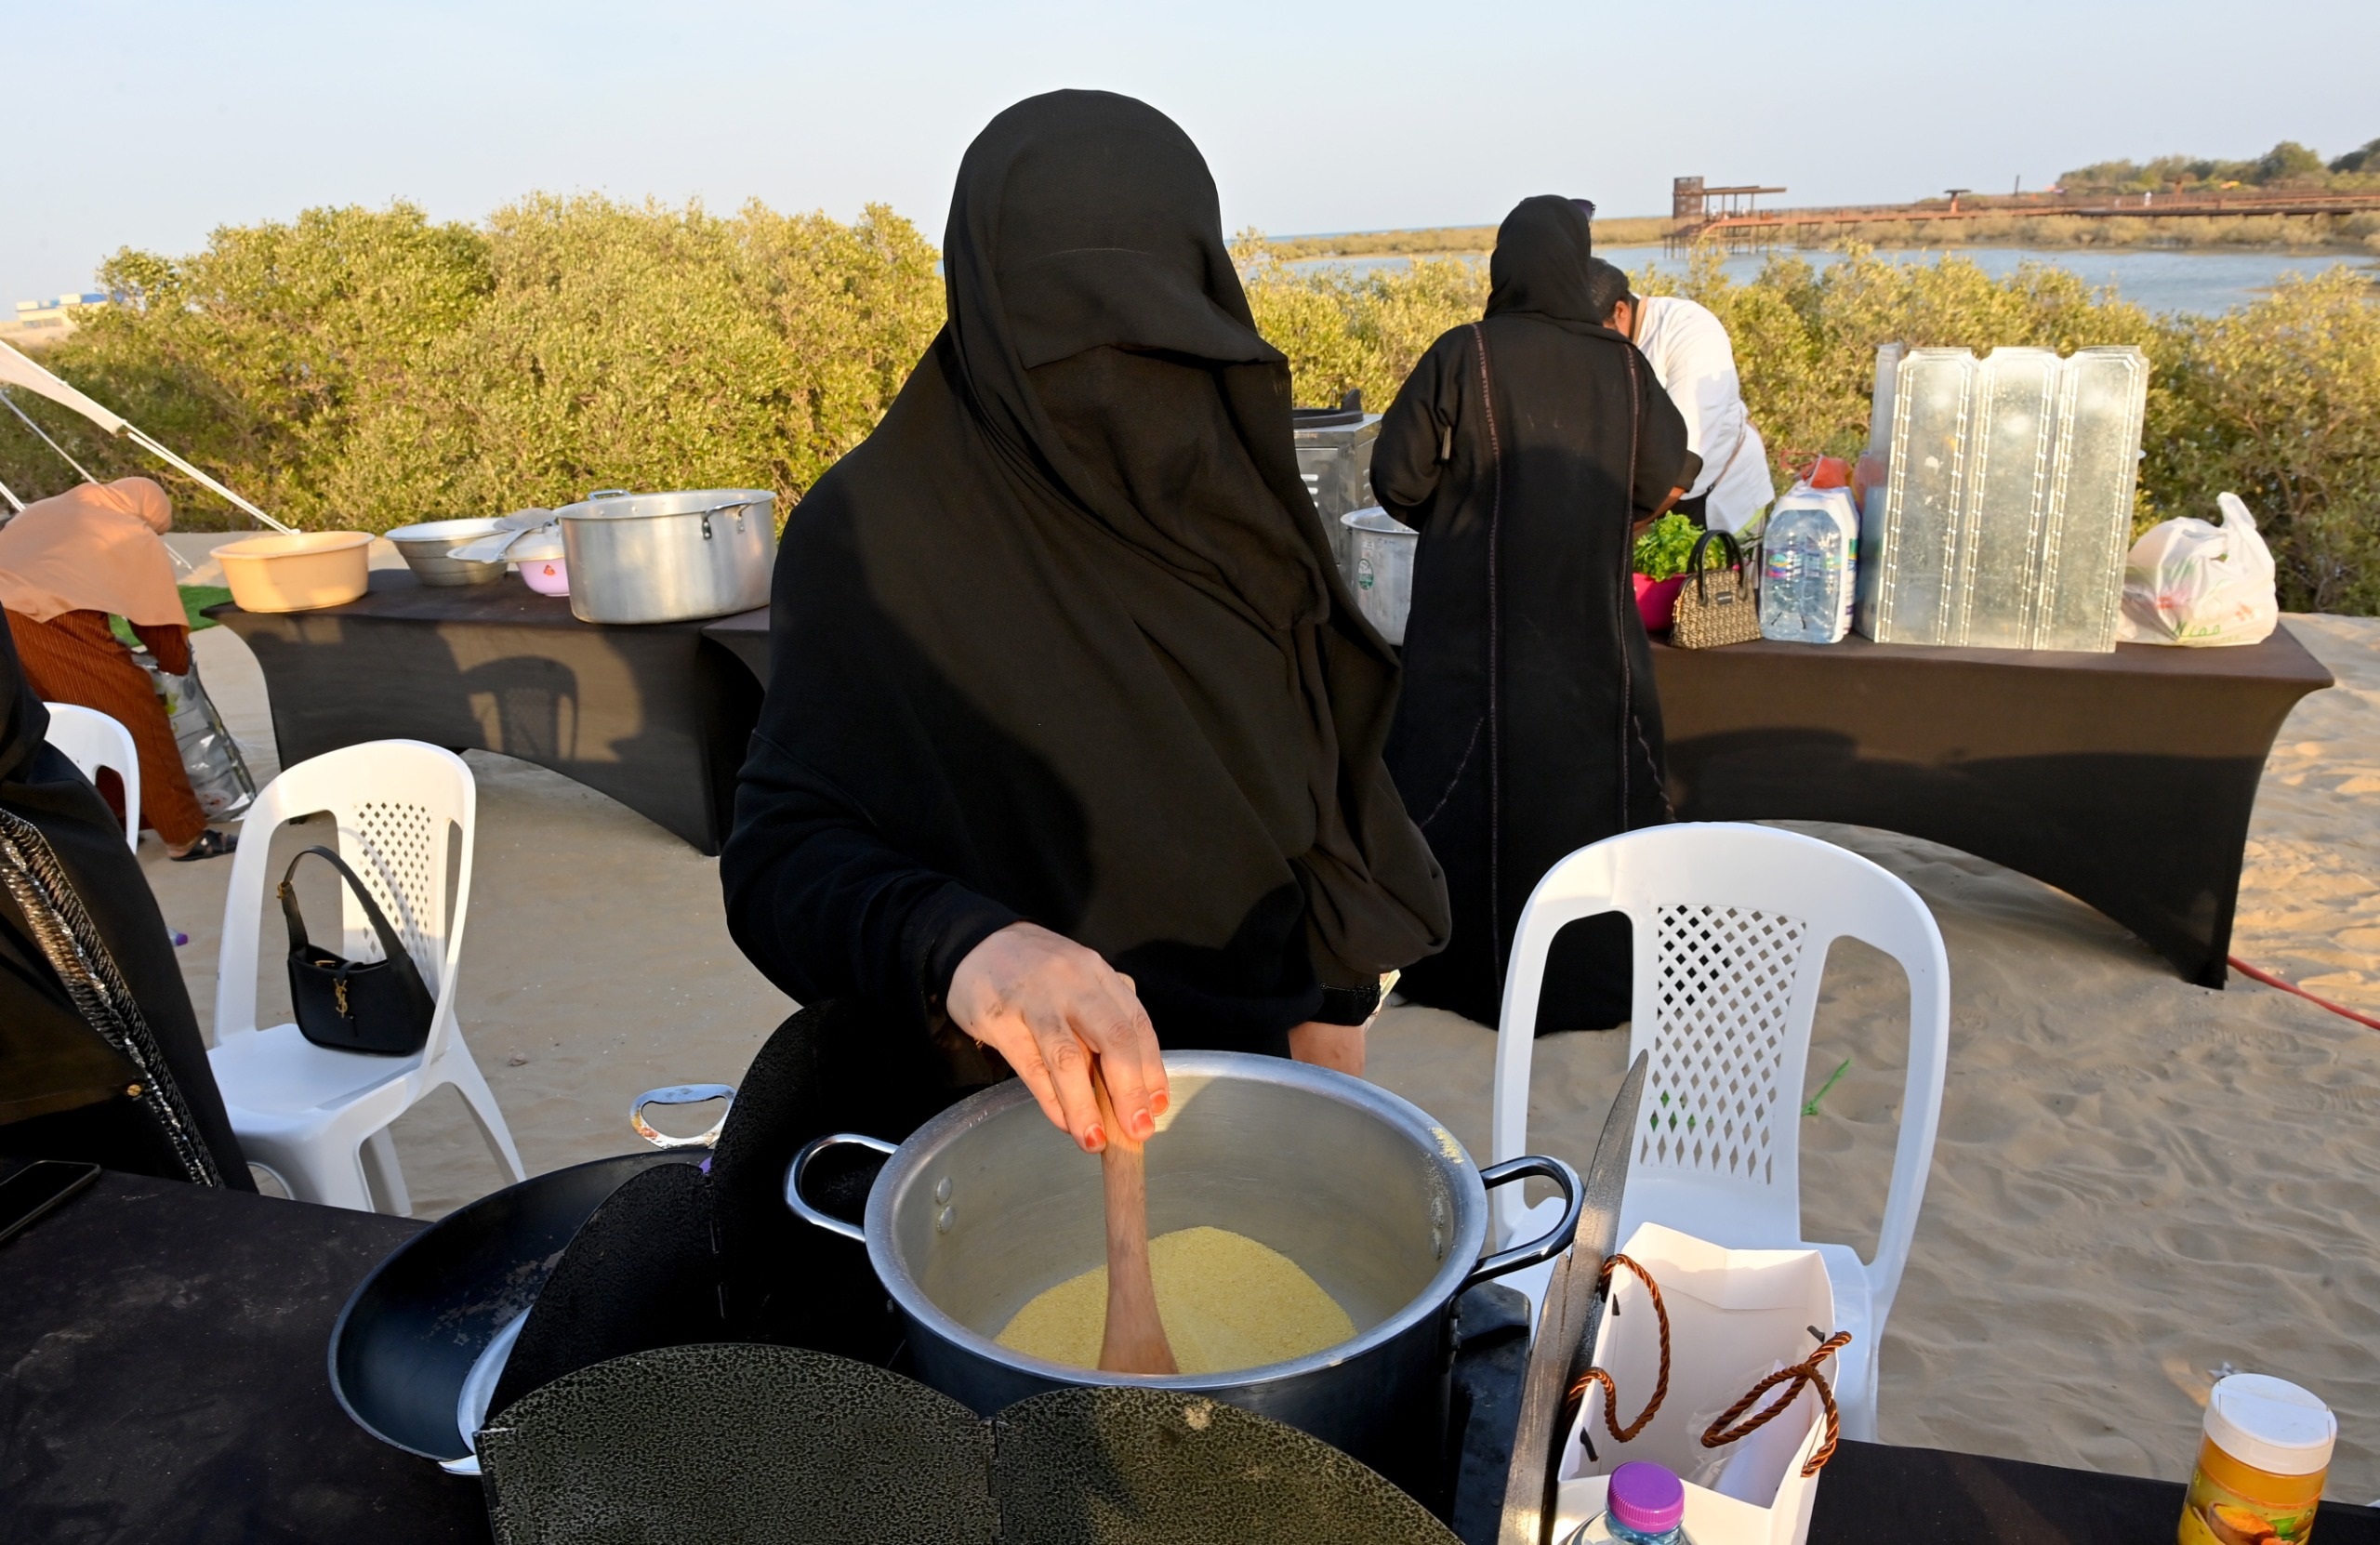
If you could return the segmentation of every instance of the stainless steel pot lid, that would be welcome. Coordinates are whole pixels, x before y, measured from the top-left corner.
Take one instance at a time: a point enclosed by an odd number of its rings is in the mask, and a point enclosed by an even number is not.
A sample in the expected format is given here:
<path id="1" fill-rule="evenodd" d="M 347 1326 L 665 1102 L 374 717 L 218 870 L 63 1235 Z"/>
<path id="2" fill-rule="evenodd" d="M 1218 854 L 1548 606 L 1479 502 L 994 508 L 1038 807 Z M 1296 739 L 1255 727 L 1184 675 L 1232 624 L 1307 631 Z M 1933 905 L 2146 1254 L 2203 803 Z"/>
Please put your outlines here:
<path id="1" fill-rule="evenodd" d="M 773 509 L 774 495 L 772 491 L 753 489 L 710 489 L 635 494 L 623 494 L 607 491 L 554 511 L 555 518 L 568 521 L 647 519 L 706 513 L 733 513 L 743 508 L 765 514 Z"/>

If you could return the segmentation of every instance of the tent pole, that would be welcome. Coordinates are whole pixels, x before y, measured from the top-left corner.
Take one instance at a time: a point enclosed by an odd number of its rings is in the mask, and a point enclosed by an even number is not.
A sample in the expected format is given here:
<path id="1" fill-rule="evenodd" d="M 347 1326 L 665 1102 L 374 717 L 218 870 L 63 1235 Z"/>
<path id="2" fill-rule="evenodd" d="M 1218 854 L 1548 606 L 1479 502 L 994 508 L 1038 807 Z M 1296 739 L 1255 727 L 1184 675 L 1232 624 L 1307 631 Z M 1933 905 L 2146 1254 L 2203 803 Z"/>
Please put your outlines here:
<path id="1" fill-rule="evenodd" d="M 297 535 L 295 528 L 279 522 L 207 475 L 147 435 L 138 428 L 127 423 L 120 432 L 272 529 L 286 535 Z"/>
<path id="2" fill-rule="evenodd" d="M 5 404 L 31 431 L 72 467 L 85 482 L 94 482 L 98 481 L 53 439 L 13 401 L 4 390 L 0 390 L 0 404 Z"/>
<path id="3" fill-rule="evenodd" d="M 0 498 L 4 498 L 12 508 L 15 512 L 21 513 L 25 507 L 24 503 L 4 483 L 0 483 Z"/>

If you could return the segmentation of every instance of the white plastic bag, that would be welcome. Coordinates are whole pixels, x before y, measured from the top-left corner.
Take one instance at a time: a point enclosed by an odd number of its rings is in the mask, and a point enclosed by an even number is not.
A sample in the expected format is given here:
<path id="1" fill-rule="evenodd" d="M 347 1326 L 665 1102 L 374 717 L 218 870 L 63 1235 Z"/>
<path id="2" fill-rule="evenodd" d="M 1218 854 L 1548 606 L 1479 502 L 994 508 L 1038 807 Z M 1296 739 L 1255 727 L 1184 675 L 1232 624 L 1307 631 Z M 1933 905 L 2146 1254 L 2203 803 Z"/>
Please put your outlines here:
<path id="1" fill-rule="evenodd" d="M 1712 1415 L 1727 1408 L 1773 1369 L 1806 1359 L 1814 1351 L 1807 1327 L 1833 1327 L 1835 1310 L 1831 1283 L 1817 1250 L 1731 1250 L 1649 1221 L 1639 1225 L 1621 1250 L 1658 1282 L 1667 1307 L 1673 1358 L 1666 1397 L 1647 1424 L 1628 1442 L 1614 1441 L 1604 1420 L 1605 1387 L 1591 1383 L 1570 1429 L 1557 1472 L 1555 1540 L 1603 1513 L 1611 1470 L 1633 1459 L 1659 1463 L 1686 1481 L 1685 1533 L 1697 1545 L 1805 1545 L 1820 1472 L 1803 1473 L 1828 1438 L 1820 1398 L 1805 1384 L 1778 1416 L 1736 1445 L 1714 1476 L 1701 1468 L 1711 1452 L 1699 1440 Z M 1623 1419 L 1642 1408 L 1659 1379 L 1659 1321 L 1641 1282 L 1625 1270 L 1614 1274 L 1608 1308 L 1599 1327 L 1593 1359 L 1620 1385 Z"/>
<path id="2" fill-rule="evenodd" d="M 2134 545 L 2127 561 L 2117 636 L 2120 641 L 2202 647 L 2254 644 L 2268 639 L 2279 622 L 2274 561 L 2245 505 L 2234 493 L 2220 494 L 2221 526 L 2189 517 L 2166 521 L 2154 527 Z"/>

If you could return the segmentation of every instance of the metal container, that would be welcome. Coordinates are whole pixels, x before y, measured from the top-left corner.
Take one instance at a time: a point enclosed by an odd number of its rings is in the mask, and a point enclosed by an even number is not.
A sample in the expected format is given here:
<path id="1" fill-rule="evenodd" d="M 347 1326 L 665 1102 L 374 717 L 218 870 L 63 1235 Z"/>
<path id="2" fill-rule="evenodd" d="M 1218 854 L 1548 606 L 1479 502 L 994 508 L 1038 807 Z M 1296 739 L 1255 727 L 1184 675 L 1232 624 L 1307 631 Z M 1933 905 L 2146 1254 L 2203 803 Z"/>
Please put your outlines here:
<path id="1" fill-rule="evenodd" d="M 1329 546 L 1342 575 L 1352 587 L 1355 581 L 1350 534 L 1340 522 L 1341 516 L 1375 503 L 1368 472 L 1382 416 L 1362 412 L 1360 394 L 1351 392 L 1349 402 L 1339 408 L 1296 408 L 1292 410 L 1293 441 L 1301 475 L 1323 519 Z"/>
<path id="2" fill-rule="evenodd" d="M 716 617 L 754 609 L 767 602 L 775 548 L 773 493 L 758 490 L 699 490 L 641 495 L 600 495 L 554 511 L 562 530 L 573 614 L 584 622 L 612 624 L 654 623 Z"/>
<path id="3" fill-rule="evenodd" d="M 1207 1224 L 1236 1232 L 1289 1256 L 1350 1314 L 1356 1338 L 1299 1359 L 1250 1369 L 1157 1377 L 1113 1374 L 1027 1357 L 993 1340 L 1029 1299 L 1105 1260 L 1102 1169 L 1048 1120 L 1022 1082 L 1009 1079 L 943 1113 L 896 1149 L 873 1138 L 834 1134 L 806 1145 L 787 1171 L 787 1205 L 810 1222 L 866 1242 L 872 1265 L 905 1321 L 911 1372 L 986 1417 L 1034 1394 L 1071 1385 L 1129 1385 L 1199 1392 L 1295 1426 L 1339 1447 L 1410 1489 L 1428 1486 L 1443 1452 L 1453 1300 L 1467 1287 L 1552 1257 L 1569 1245 L 1580 1211 L 1578 1177 L 1561 1161 L 1528 1155 L 1481 1172 L 1445 1127 L 1408 1102 L 1361 1079 L 1278 1058 L 1200 1050 L 1166 1055 L 1172 1104 L 1146 1151 L 1150 1235 Z M 1554 1180 L 1567 1198 L 1563 1221 L 1544 1237 L 1481 1261 L 1488 1225 L 1486 1188 L 1531 1175 Z M 816 1154 L 841 1143 L 892 1154 L 870 1191 L 863 1229 L 819 1211 L 800 1195 L 804 1173 Z"/>
<path id="4" fill-rule="evenodd" d="M 509 529 L 498 517 L 434 521 L 390 530 L 386 535 L 424 587 L 452 587 L 500 581 L 506 570 L 505 561 L 475 561 L 453 557 L 454 548 Z"/>
<path id="5" fill-rule="evenodd" d="M 1402 645 L 1412 600 L 1412 580 L 1420 534 L 1394 519 L 1382 508 L 1375 507 L 1348 513 L 1339 519 L 1348 539 L 1351 561 L 1350 584 L 1361 612 L 1390 644 Z"/>

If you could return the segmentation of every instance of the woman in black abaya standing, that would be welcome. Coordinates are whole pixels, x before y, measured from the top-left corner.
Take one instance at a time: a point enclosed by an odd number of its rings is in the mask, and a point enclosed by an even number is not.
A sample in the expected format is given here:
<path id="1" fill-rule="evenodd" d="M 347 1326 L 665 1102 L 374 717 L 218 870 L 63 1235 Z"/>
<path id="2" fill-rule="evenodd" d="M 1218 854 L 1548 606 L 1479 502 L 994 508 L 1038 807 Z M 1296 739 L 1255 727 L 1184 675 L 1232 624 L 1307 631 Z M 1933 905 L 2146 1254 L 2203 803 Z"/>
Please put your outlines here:
<path id="1" fill-rule="evenodd" d="M 1686 425 L 1637 350 L 1601 323 L 1626 285 L 1604 295 L 1617 271 L 1592 261 L 1589 217 L 1573 200 L 1546 195 L 1523 201 L 1500 227 L 1485 320 L 1447 332 L 1424 355 L 1384 417 L 1371 464 L 1372 488 L 1386 508 L 1421 533 L 1404 652 L 1405 679 L 1387 759 L 1407 803 L 1445 866 L 1455 918 L 1450 947 L 1408 972 L 1401 988 L 1410 998 L 1496 1024 L 1506 958 L 1524 905 L 1542 875 L 1569 852 L 1616 833 L 1671 819 L 1661 783 L 1661 729 L 1648 643 L 1633 599 L 1633 527 L 1673 499 L 1687 460 Z M 1613 914 L 1573 924 L 1560 935 L 1547 969 L 1538 1030 L 1613 1027 L 1630 1014 L 1629 931 Z"/>
<path id="2" fill-rule="evenodd" d="M 892 1137 L 1007 1063 L 1087 1151 L 1104 1145 L 1087 1071 L 1097 1058 L 1129 1135 L 1145 1135 L 1167 1101 L 1159 1045 L 1284 1052 L 1357 1070 L 1381 975 L 1439 948 L 1448 930 L 1443 881 L 1381 760 L 1397 679 L 1393 655 L 1350 604 L 1294 462 L 1285 360 L 1258 336 L 1222 237 L 1216 192 L 1200 154 L 1175 125 L 1143 103 L 1102 92 L 1060 92 L 1024 102 L 995 118 L 964 157 L 945 244 L 948 322 L 878 429 L 804 496 L 787 524 L 773 594 L 772 678 L 721 866 L 732 931 L 747 956 L 798 1000 L 856 999 L 867 1007 L 866 1048 L 845 1048 L 852 1117 Z"/>

